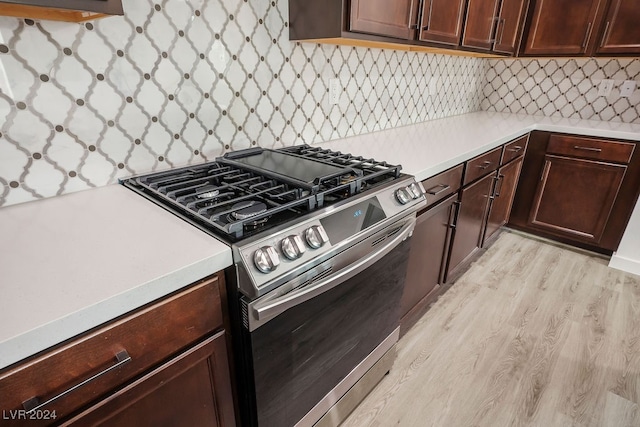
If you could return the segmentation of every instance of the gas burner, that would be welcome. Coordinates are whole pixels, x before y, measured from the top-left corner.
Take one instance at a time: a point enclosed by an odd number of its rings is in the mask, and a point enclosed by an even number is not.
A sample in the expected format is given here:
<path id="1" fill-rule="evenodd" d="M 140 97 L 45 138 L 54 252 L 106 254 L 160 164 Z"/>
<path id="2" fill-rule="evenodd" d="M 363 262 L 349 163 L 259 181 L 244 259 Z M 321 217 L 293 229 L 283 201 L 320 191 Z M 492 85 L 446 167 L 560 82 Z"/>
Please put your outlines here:
<path id="1" fill-rule="evenodd" d="M 254 230 L 259 228 L 267 223 L 270 217 L 266 217 L 264 218 L 259 219 L 252 221 L 248 221 L 244 223 L 244 229 L 247 230 Z"/>
<path id="2" fill-rule="evenodd" d="M 355 180 L 356 178 L 355 176 L 351 175 L 345 175 L 341 177 L 340 178 L 340 184 L 342 185 L 347 184 Z"/>
<path id="3" fill-rule="evenodd" d="M 213 186 L 209 185 L 210 186 L 205 186 L 199 189 L 196 195 L 196 198 L 201 199 L 206 199 L 213 198 L 217 197 L 220 193 L 220 191 Z"/>
<path id="4" fill-rule="evenodd" d="M 267 207 L 265 203 L 261 202 L 253 201 L 244 201 L 236 204 L 231 207 L 233 211 L 230 215 L 233 219 L 238 220 L 245 220 L 257 215 L 261 214 L 267 211 Z"/>

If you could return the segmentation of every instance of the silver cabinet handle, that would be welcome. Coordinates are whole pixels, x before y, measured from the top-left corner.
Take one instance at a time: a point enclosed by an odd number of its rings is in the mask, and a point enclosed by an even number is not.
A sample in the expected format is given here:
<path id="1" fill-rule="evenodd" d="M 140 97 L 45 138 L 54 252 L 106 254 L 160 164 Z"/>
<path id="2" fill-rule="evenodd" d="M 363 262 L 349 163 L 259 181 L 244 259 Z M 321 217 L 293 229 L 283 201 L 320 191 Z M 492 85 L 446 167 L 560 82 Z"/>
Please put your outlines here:
<path id="1" fill-rule="evenodd" d="M 587 45 L 590 38 L 592 27 L 592 22 L 589 22 L 587 28 L 587 29 L 584 40 L 581 46 L 581 48 L 585 49 Z"/>
<path id="2" fill-rule="evenodd" d="M 417 30 L 419 27 L 419 25 L 413 23 L 413 13 L 414 1 L 416 0 L 411 0 L 410 4 L 409 17 L 409 23 L 408 28 L 412 30 Z"/>
<path id="3" fill-rule="evenodd" d="M 27 416 L 74 391 L 82 387 L 104 375 L 118 368 L 132 360 L 127 351 L 123 350 L 116 354 L 116 363 L 102 371 L 86 379 L 44 402 L 40 403 L 40 399 L 36 396 L 26 400 L 22 403 L 24 408 L 27 412 Z"/>
<path id="4" fill-rule="evenodd" d="M 491 29 L 488 42 L 491 43 L 495 43 L 497 40 L 497 36 L 500 23 L 501 19 L 497 16 L 494 16 L 491 21 L 492 21 Z"/>
<path id="5" fill-rule="evenodd" d="M 403 225 L 402 231 L 397 233 L 394 238 L 380 248 L 362 258 L 357 262 L 319 281 L 292 291 L 286 294 L 276 298 L 255 304 L 251 309 L 252 315 L 262 323 L 283 313 L 287 310 L 291 308 L 307 301 L 332 289 L 366 269 L 378 261 L 390 252 L 409 236 L 412 234 L 416 221 L 415 217 Z"/>
<path id="6" fill-rule="evenodd" d="M 515 152 L 521 151 L 520 150 L 524 147 L 520 146 L 514 146 L 513 148 L 509 148 L 508 151 Z"/>
<path id="7" fill-rule="evenodd" d="M 493 162 L 489 161 L 484 161 L 482 165 L 477 165 L 477 167 L 483 169 L 483 170 L 488 168 L 491 164 Z"/>
<path id="8" fill-rule="evenodd" d="M 444 184 L 439 184 L 427 190 L 426 193 L 432 195 L 437 195 L 441 193 L 450 189 L 450 185 Z M 436 191 L 439 187 L 440 189 Z"/>
<path id="9" fill-rule="evenodd" d="M 501 25 L 501 30 L 499 38 L 497 44 L 502 44 L 504 33 L 505 32 L 506 18 L 501 18 L 498 24 L 499 25 Z"/>
<path id="10" fill-rule="evenodd" d="M 587 147 L 579 146 L 574 146 L 574 149 L 579 150 L 595 152 L 602 152 L 602 149 L 598 148 Z"/>
<path id="11" fill-rule="evenodd" d="M 429 1 L 429 8 L 427 20 L 427 24 L 420 29 L 423 31 L 428 31 L 430 26 L 432 10 L 432 6 L 433 0 Z M 424 20 L 424 18 L 425 8 L 423 3 L 422 20 L 423 22 Z"/>
<path id="12" fill-rule="evenodd" d="M 607 39 L 609 28 L 610 30 L 610 21 L 607 21 L 606 24 L 602 39 L 600 45 L 600 47 L 603 47 Z"/>

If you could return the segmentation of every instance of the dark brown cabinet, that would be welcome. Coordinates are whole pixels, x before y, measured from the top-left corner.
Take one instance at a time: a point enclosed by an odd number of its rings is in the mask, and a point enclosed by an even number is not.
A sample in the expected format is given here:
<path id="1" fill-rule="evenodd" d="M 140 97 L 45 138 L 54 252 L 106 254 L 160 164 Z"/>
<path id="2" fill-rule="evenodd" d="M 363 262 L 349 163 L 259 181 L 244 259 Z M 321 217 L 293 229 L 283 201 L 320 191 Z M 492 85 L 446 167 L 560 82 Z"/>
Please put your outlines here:
<path id="1" fill-rule="evenodd" d="M 405 39 L 411 39 L 415 38 L 416 29 L 415 22 L 417 18 L 419 0 L 352 0 L 350 11 L 350 30 L 356 32 L 361 32 Z"/>
<path id="2" fill-rule="evenodd" d="M 481 246 L 486 215 L 489 207 L 489 198 L 493 191 L 494 175 L 490 174 L 478 181 L 462 189 L 459 208 L 455 226 L 455 233 L 453 241 L 445 280 L 449 281 L 460 275 L 461 271 L 466 268 L 468 261 Z"/>
<path id="3" fill-rule="evenodd" d="M 523 51 L 524 55 L 581 55 L 587 53 L 599 23 L 599 12 L 602 8 L 603 0 L 536 0 L 533 9 L 529 22 L 527 36 Z"/>
<path id="4" fill-rule="evenodd" d="M 529 220 L 530 225 L 553 233 L 596 244 L 600 242 L 627 168 L 623 165 L 552 155 L 546 155 L 542 176 L 538 186 Z"/>
<path id="5" fill-rule="evenodd" d="M 24 18 L 78 22 L 114 15 L 123 15 L 122 0 L 2 0 L 0 3 L 0 15 Z"/>
<path id="6" fill-rule="evenodd" d="M 502 0 L 501 6 L 495 33 L 495 41 L 493 47 L 493 52 L 504 53 L 514 56 L 517 51 L 522 34 L 522 28 L 529 0 Z"/>
<path id="7" fill-rule="evenodd" d="M 497 179 L 487 220 L 486 229 L 482 245 L 483 247 L 496 235 L 500 228 L 508 222 L 512 204 L 521 170 L 523 159 L 521 157 L 516 160 L 500 168 L 497 173 Z"/>
<path id="8" fill-rule="evenodd" d="M 499 0 L 468 0 L 467 11 L 464 28 L 464 35 L 461 43 L 463 46 L 479 48 L 480 49 L 491 50 L 496 39 L 496 35 L 498 28 L 499 18 L 498 16 Z"/>
<path id="9" fill-rule="evenodd" d="M 611 0 L 605 18 L 598 40 L 598 45 L 595 53 L 604 55 L 617 54 L 640 54 L 640 5 L 637 0 Z"/>
<path id="10" fill-rule="evenodd" d="M 416 323 L 438 294 L 444 281 L 444 274 L 448 258 L 450 243 L 456 215 L 458 194 L 461 184 L 464 166 L 461 164 L 426 180 L 422 181 L 428 205 L 425 209 L 418 214 L 417 223 L 413 234 L 408 264 L 404 290 L 401 302 L 401 334 L 403 334 Z"/>
<path id="11" fill-rule="evenodd" d="M 527 146 L 528 134 L 495 149 L 489 151 L 466 162 L 465 171 L 457 216 L 445 281 L 450 282 L 456 279 L 467 267 L 481 248 L 485 248 L 497 234 L 498 230 L 507 222 L 513 199 L 519 178 L 523 155 Z"/>
<path id="12" fill-rule="evenodd" d="M 640 54 L 640 33 L 637 29 L 637 23 L 640 19 L 640 8 L 635 0 L 376 0 L 289 0 L 290 40 L 319 42 L 439 53 L 443 49 L 469 52 L 473 56 L 493 56 L 498 55 L 555 57 L 553 56 L 634 55 Z"/>
<path id="13" fill-rule="evenodd" d="M 617 249 L 640 192 L 640 154 L 635 143 L 544 132 L 534 132 L 528 146 L 509 222 L 511 227 L 591 250 L 610 254 Z"/>
<path id="14" fill-rule="evenodd" d="M 420 20 L 420 34 L 419 39 L 423 41 L 436 42 L 446 44 L 455 45 L 459 44 L 462 33 L 463 20 L 466 0 L 423 0 L 423 5 Z"/>
<path id="15" fill-rule="evenodd" d="M 226 350 L 224 330 L 176 357 L 119 391 L 96 404 L 64 424 L 66 426 L 111 426 L 134 427 L 142 425 L 158 426 L 162 425 L 209 426 L 235 426 L 233 407 L 226 400 L 231 398 L 231 389 Z"/>
<path id="16" fill-rule="evenodd" d="M 56 418 L 33 421 L 29 425 L 40 426 L 71 422 L 76 425 L 234 425 L 234 410 L 222 315 L 221 288 L 224 284 L 222 275 L 218 274 L 66 342 L 43 353 L 0 372 L 0 394 L 4 410 L 11 411 L 27 410 L 55 411 Z M 12 420 L 8 420 L 8 425 L 20 425 L 20 420 Z"/>

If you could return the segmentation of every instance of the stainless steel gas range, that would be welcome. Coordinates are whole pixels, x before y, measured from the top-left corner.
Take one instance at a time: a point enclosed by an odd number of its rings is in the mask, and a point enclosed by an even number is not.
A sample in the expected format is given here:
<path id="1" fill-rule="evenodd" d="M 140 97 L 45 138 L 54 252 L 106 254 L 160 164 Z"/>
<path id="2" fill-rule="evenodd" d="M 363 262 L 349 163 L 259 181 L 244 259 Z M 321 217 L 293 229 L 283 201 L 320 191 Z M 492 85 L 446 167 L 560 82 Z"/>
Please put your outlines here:
<path id="1" fill-rule="evenodd" d="M 127 179 L 124 184 L 229 244 L 232 250 L 234 265 L 226 271 L 242 425 L 275 426 L 337 424 L 375 385 L 391 367 L 399 334 L 399 312 L 410 242 L 417 211 L 426 205 L 423 189 L 412 177 L 402 174 L 399 166 L 307 145 L 276 150 L 252 149 L 230 153 L 213 162 Z"/>

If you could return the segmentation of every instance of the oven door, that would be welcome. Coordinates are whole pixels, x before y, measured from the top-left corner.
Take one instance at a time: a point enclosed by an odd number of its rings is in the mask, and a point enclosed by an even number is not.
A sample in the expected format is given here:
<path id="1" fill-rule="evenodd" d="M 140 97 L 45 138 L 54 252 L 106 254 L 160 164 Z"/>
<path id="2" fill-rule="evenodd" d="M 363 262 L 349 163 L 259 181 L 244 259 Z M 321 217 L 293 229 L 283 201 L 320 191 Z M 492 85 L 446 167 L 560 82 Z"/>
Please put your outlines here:
<path id="1" fill-rule="evenodd" d="M 279 296 L 274 292 L 252 302 L 243 302 L 244 322 L 244 341 L 252 361 L 250 371 L 254 392 L 244 395 L 254 397 L 251 425 L 284 427 L 297 424 L 312 425 L 397 341 L 400 303 L 404 285 L 410 243 L 408 239 L 415 225 L 415 214 L 381 230 L 357 243 L 316 267 L 302 278 L 304 282 L 288 293 Z"/>

